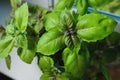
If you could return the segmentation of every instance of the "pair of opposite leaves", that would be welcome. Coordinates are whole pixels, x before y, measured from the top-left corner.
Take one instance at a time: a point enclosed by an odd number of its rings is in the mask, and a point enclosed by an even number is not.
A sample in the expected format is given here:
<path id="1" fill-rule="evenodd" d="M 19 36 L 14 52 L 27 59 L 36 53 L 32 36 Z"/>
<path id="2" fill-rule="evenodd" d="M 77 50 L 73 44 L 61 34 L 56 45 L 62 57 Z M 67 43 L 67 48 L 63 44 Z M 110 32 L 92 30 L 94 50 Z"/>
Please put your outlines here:
<path id="1" fill-rule="evenodd" d="M 116 28 L 116 23 L 112 18 L 102 15 L 104 14 L 94 13 L 86 14 L 78 18 L 76 22 L 75 19 L 73 15 L 67 10 L 63 10 L 63 11 L 59 13 L 60 12 L 53 12 L 48 14 L 45 18 L 45 28 L 47 32 L 45 32 L 40 38 L 37 47 L 37 51 L 45 55 L 50 55 L 54 54 L 58 51 L 65 46 L 66 46 L 68 47 L 72 46 L 76 47 L 78 43 L 79 45 L 81 40 L 89 42 L 94 42 L 98 40 L 100 40 L 104 38 L 114 31 L 115 26 Z M 69 44 L 73 44 L 71 45 L 69 46 Z M 72 32 L 69 32 L 70 31 Z"/>

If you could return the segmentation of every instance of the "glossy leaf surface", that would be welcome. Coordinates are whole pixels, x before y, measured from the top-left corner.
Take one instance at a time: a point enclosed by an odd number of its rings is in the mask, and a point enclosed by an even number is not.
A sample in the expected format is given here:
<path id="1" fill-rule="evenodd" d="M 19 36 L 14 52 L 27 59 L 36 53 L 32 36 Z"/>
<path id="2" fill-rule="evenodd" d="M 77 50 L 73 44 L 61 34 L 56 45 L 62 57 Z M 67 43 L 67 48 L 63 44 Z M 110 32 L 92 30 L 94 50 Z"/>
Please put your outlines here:
<path id="1" fill-rule="evenodd" d="M 63 59 L 65 67 L 65 71 L 71 74 L 72 74 L 73 77 L 77 79 L 79 79 L 83 76 L 84 72 L 85 72 L 89 57 L 88 54 L 89 54 L 88 51 L 80 51 L 80 53 L 79 54 L 71 51 L 70 49 L 66 48 L 63 52 Z"/>
<path id="2" fill-rule="evenodd" d="M 77 31 L 78 37 L 85 41 L 90 42 L 96 42 L 94 41 L 100 40 L 104 38 L 113 32 L 115 27 L 116 27 L 116 23 L 117 25 L 116 21 L 111 18 L 98 13 L 90 13 L 92 14 L 87 14 L 83 16 L 80 18 L 78 24 L 77 22 L 77 27 L 75 28 L 79 31 Z"/>
<path id="3" fill-rule="evenodd" d="M 82 15 L 86 13 L 87 11 L 88 3 L 87 5 L 87 0 L 77 0 L 77 4 L 76 7 L 79 14 Z"/>
<path id="4" fill-rule="evenodd" d="M 41 52 L 39 53 L 46 55 L 50 55 L 54 54 L 58 51 L 63 47 L 64 47 L 64 40 L 63 33 L 62 33 L 55 29 L 54 29 L 52 30 L 51 30 L 47 32 L 42 35 L 38 42 L 37 48 L 37 52 Z"/>
<path id="5" fill-rule="evenodd" d="M 59 18 L 59 13 L 55 12 L 57 13 L 53 12 L 48 14 L 47 14 L 44 19 L 45 29 L 48 31 L 53 28 L 57 27 L 61 27 L 60 24 L 60 18 L 59 20 L 60 16 Z"/>

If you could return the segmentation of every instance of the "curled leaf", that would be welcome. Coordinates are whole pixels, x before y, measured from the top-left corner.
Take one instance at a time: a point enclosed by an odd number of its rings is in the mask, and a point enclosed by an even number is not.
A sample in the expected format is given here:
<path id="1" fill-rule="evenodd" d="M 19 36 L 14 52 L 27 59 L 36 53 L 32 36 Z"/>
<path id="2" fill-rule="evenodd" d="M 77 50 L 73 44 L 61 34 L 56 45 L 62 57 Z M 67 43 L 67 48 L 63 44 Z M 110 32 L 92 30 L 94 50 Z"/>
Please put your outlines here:
<path id="1" fill-rule="evenodd" d="M 20 46 L 17 51 L 18 54 L 22 61 L 23 61 L 29 64 L 31 63 L 35 56 L 35 51 L 24 48 L 20 48 Z"/>

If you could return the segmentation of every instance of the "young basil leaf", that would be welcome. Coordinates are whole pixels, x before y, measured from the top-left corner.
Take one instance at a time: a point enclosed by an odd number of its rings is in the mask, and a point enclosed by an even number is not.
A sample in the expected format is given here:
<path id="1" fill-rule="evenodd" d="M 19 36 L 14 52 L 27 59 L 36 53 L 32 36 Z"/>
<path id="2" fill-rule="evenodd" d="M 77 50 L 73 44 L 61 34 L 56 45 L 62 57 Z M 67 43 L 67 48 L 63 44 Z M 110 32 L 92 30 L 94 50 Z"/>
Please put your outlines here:
<path id="1" fill-rule="evenodd" d="M 8 70 L 9 69 L 11 68 L 11 56 L 9 54 L 5 59 Z"/>
<path id="2" fill-rule="evenodd" d="M 66 48 L 63 52 L 63 59 L 65 67 L 65 72 L 67 72 L 71 74 L 71 76 L 72 74 L 74 78 L 76 78 L 80 79 L 83 75 L 84 74 L 87 67 L 88 59 L 89 58 L 88 55 L 89 54 L 87 50 L 85 48 L 85 52 L 84 50 L 80 51 L 80 54 L 74 52 L 67 48 L 67 50 Z"/>
<path id="3" fill-rule="evenodd" d="M 52 58 L 46 56 L 42 56 L 44 57 L 41 57 L 38 64 L 43 73 L 46 72 L 51 72 L 51 69 L 54 68 L 54 62 Z"/>
<path id="4" fill-rule="evenodd" d="M 112 78 L 107 68 L 104 64 L 101 64 L 101 68 L 100 66 L 102 72 L 106 79 L 107 80 L 112 80 Z"/>
<path id="5" fill-rule="evenodd" d="M 6 32 L 7 34 L 12 35 L 15 33 L 15 29 L 13 24 L 9 24 L 6 28 Z"/>
<path id="6" fill-rule="evenodd" d="M 56 80 L 70 80 L 69 77 L 62 75 L 57 75 Z"/>
<path id="7" fill-rule="evenodd" d="M 77 24 L 76 30 L 77 29 L 78 30 L 77 33 L 78 37 L 85 41 L 90 42 L 94 42 L 98 40 L 100 40 L 104 38 L 113 32 L 115 27 L 116 27 L 116 23 L 117 25 L 116 21 L 111 18 L 98 13 L 90 13 L 92 14 L 87 14 L 83 16 L 80 18 L 78 23 Z"/>
<path id="8" fill-rule="evenodd" d="M 5 38 L 0 41 L 0 58 L 4 58 L 8 56 L 13 48 L 14 46 L 14 38 L 10 36 L 6 36 Z"/>
<path id="9" fill-rule="evenodd" d="M 77 10 L 80 15 L 84 15 L 86 13 L 88 5 L 87 2 L 87 0 L 77 0 L 77 5 L 76 6 Z"/>
<path id="10" fill-rule="evenodd" d="M 75 21 L 73 16 L 70 12 L 70 11 L 66 9 L 62 11 L 60 15 L 60 21 L 65 29 L 68 29 L 74 26 L 75 26 Z"/>
<path id="11" fill-rule="evenodd" d="M 38 21 L 34 27 L 35 32 L 38 34 L 40 33 L 40 32 L 43 28 L 43 21 Z"/>
<path id="12" fill-rule="evenodd" d="M 35 51 L 34 50 L 30 50 L 26 48 L 21 48 L 19 47 L 17 51 L 18 54 L 22 61 L 26 62 L 26 63 L 30 64 L 35 56 Z"/>
<path id="13" fill-rule="evenodd" d="M 64 37 L 63 33 L 62 33 L 59 31 L 55 29 L 53 29 L 47 32 L 42 35 L 38 42 L 37 48 L 37 52 L 40 52 L 41 54 L 48 55 L 53 55 L 54 54 L 62 48 L 64 47 Z"/>
<path id="14" fill-rule="evenodd" d="M 25 30 L 26 30 L 28 21 L 28 7 L 27 3 L 24 3 L 22 6 L 15 11 L 15 22 L 18 29 L 22 34 Z"/>
<path id="15" fill-rule="evenodd" d="M 43 73 L 43 74 L 40 78 L 40 80 L 55 80 L 55 76 L 51 76 L 53 75 L 49 72 L 45 72 L 47 73 Z"/>
<path id="16" fill-rule="evenodd" d="M 79 39 L 74 35 L 68 35 L 70 36 L 65 36 L 65 43 L 68 48 L 72 50 L 75 50 L 77 53 L 80 49 L 80 47 L 81 43 Z"/>
<path id="17" fill-rule="evenodd" d="M 114 0 L 88 0 L 88 2 L 89 6 L 94 7 L 98 7 L 103 6 L 113 1 Z"/>
<path id="18" fill-rule="evenodd" d="M 17 45 L 18 47 L 27 48 L 27 42 L 28 44 L 27 38 L 24 34 L 20 34 L 16 37 L 17 43 Z"/>
<path id="19" fill-rule="evenodd" d="M 56 11 L 61 11 L 65 9 L 65 8 L 70 9 L 72 8 L 75 0 L 59 0 L 55 6 L 54 9 Z"/>
<path id="20" fill-rule="evenodd" d="M 59 14 L 61 13 L 57 12 L 53 12 L 48 14 L 47 14 L 44 19 L 45 30 L 46 29 L 48 31 L 53 28 L 57 27 L 61 27 L 60 24 Z"/>

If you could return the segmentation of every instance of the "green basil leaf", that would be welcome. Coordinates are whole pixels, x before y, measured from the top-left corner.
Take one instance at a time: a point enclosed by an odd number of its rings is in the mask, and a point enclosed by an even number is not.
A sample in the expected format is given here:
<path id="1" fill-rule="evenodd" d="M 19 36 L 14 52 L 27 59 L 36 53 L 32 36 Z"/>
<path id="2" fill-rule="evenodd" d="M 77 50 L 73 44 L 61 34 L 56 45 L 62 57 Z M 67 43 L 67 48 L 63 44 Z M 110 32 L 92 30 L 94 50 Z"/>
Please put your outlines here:
<path id="1" fill-rule="evenodd" d="M 54 29 L 52 30 L 51 30 L 47 32 L 42 35 L 38 42 L 37 48 L 37 52 L 41 52 L 39 53 L 46 55 L 50 55 L 54 54 L 62 48 L 64 47 L 64 37 L 63 33 L 62 33 L 59 31 L 55 29 Z"/>
<path id="2" fill-rule="evenodd" d="M 51 69 L 54 68 L 54 62 L 52 58 L 46 56 L 42 56 L 44 57 L 41 57 L 38 64 L 40 68 L 43 72 L 43 73 L 46 72 L 51 72 Z"/>
<path id="3" fill-rule="evenodd" d="M 74 35 L 68 35 L 70 36 L 65 36 L 65 43 L 68 48 L 72 50 L 75 50 L 77 53 L 80 49 L 81 41 Z"/>
<path id="4" fill-rule="evenodd" d="M 65 8 L 70 9 L 72 8 L 75 0 L 59 0 L 55 6 L 54 9 L 56 11 L 61 11 L 65 9 Z"/>
<path id="5" fill-rule="evenodd" d="M 101 68 L 100 66 L 102 72 L 106 79 L 107 80 L 112 80 L 112 78 L 110 74 L 110 73 L 105 65 L 101 64 Z"/>
<path id="6" fill-rule="evenodd" d="M 22 61 L 23 61 L 29 64 L 31 63 L 35 56 L 35 51 L 34 50 L 30 50 L 25 48 L 21 48 L 19 47 L 17 51 L 18 54 Z"/>
<path id="7" fill-rule="evenodd" d="M 53 28 L 58 27 L 60 27 L 60 23 L 59 14 L 61 14 L 57 12 L 54 12 L 47 14 L 44 19 L 45 29 L 48 31 Z"/>
<path id="8" fill-rule="evenodd" d="M 67 76 L 61 75 L 57 75 L 56 80 L 70 80 Z"/>
<path id="9" fill-rule="evenodd" d="M 35 32 L 38 34 L 40 33 L 40 32 L 43 28 L 43 21 L 38 21 L 34 27 Z"/>
<path id="10" fill-rule="evenodd" d="M 73 16 L 70 12 L 70 11 L 66 9 L 62 11 L 60 15 L 60 21 L 65 29 L 67 29 L 75 26 L 75 21 Z"/>
<path id="11" fill-rule="evenodd" d="M 88 55 L 88 53 L 89 55 L 88 50 L 85 49 L 85 52 L 84 50 L 80 51 L 80 53 L 79 54 L 74 52 L 67 48 L 67 50 L 66 48 L 63 52 L 63 59 L 65 67 L 65 72 L 67 72 L 71 74 L 74 78 L 76 78 L 80 79 L 83 75 L 84 74 L 87 67 L 88 59 L 89 58 Z"/>
<path id="12" fill-rule="evenodd" d="M 9 69 L 11 68 L 11 56 L 9 54 L 5 59 L 8 70 Z"/>
<path id="13" fill-rule="evenodd" d="M 52 74 L 48 72 L 46 73 L 44 73 L 40 78 L 40 80 L 55 80 L 55 77 L 50 75 Z"/>
<path id="14" fill-rule="evenodd" d="M 6 36 L 5 38 L 0 41 L 0 58 L 4 58 L 8 56 L 12 50 L 14 46 L 14 38 L 10 36 Z"/>
<path id="15" fill-rule="evenodd" d="M 77 29 L 78 30 L 77 33 L 78 37 L 85 41 L 90 42 L 95 42 L 95 41 L 103 39 L 114 31 L 114 27 L 115 28 L 117 23 L 116 22 L 116 21 L 111 18 L 98 13 L 90 13 L 92 14 L 87 14 L 83 16 L 80 18 L 78 23 L 77 24 L 76 30 Z"/>
<path id="16" fill-rule="evenodd" d="M 88 2 L 89 6 L 94 7 L 98 7 L 103 6 L 113 1 L 114 0 L 88 0 Z"/>
<path id="17" fill-rule="evenodd" d="M 9 24 L 6 28 L 6 32 L 7 34 L 12 35 L 15 33 L 15 29 L 13 24 Z"/>
<path id="18" fill-rule="evenodd" d="M 77 3 L 76 7 L 78 12 L 80 15 L 84 15 L 86 13 L 88 5 L 87 7 L 87 0 L 78 0 Z"/>
<path id="19" fill-rule="evenodd" d="M 18 29 L 22 34 L 25 30 L 26 30 L 28 21 L 28 7 L 27 3 L 24 3 L 22 6 L 15 11 L 15 22 Z"/>
<path id="20" fill-rule="evenodd" d="M 27 38 L 24 34 L 20 34 L 16 37 L 17 43 L 17 45 L 18 47 L 27 48 L 27 42 L 28 44 Z"/>

